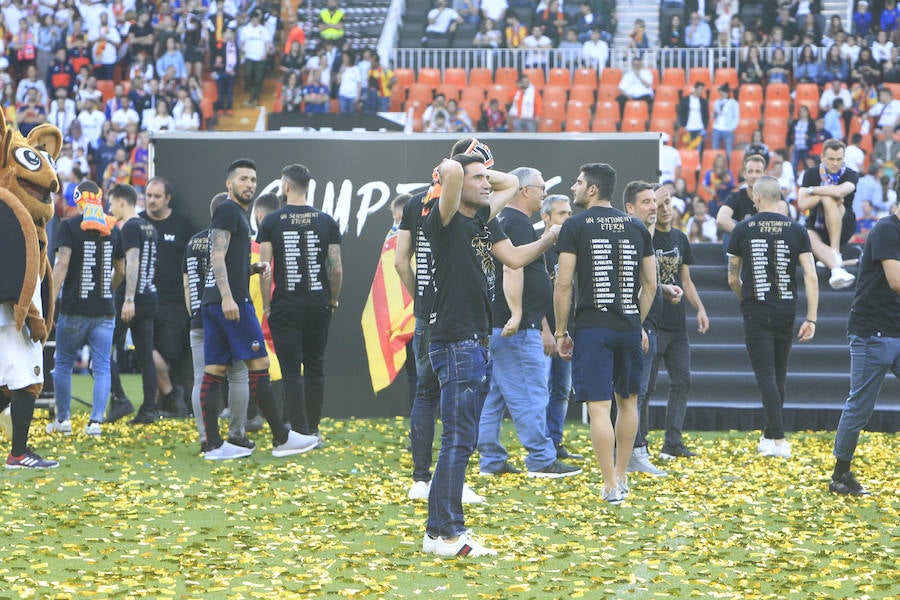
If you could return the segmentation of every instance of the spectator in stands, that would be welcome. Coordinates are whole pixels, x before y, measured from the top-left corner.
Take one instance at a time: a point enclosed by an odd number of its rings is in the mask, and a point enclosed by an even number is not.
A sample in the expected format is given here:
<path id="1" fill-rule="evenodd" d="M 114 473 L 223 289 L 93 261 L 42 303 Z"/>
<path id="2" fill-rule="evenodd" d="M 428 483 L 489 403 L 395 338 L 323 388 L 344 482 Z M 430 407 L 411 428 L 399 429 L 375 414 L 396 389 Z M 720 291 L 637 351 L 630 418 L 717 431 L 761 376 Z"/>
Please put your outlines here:
<path id="1" fill-rule="evenodd" d="M 233 29 L 228 29 L 224 32 L 222 41 L 213 54 L 211 69 L 213 78 L 217 81 L 217 99 L 214 106 L 220 115 L 224 112 L 230 116 L 233 111 L 233 96 L 236 73 L 239 60 L 239 53 Z"/>
<path id="2" fill-rule="evenodd" d="M 688 220 L 685 228 L 689 235 L 691 243 L 713 243 L 717 241 L 717 224 L 715 218 L 709 214 L 709 210 L 706 202 L 700 198 L 695 198 L 692 205 L 693 214 Z"/>
<path id="3" fill-rule="evenodd" d="M 137 141 L 129 156 L 129 160 L 132 167 L 131 184 L 137 189 L 139 194 L 143 194 L 149 178 L 149 133 L 145 131 L 140 131 L 137 136 Z"/>
<path id="4" fill-rule="evenodd" d="M 480 0 L 480 9 L 483 20 L 490 20 L 496 23 L 501 23 L 505 22 L 506 12 L 508 8 L 508 4 L 507 0 Z"/>
<path id="5" fill-rule="evenodd" d="M 880 23 L 880 29 L 890 33 L 898 29 L 898 25 L 900 25 L 900 8 L 897 7 L 896 0 L 885 0 L 884 7 L 881 14 Z"/>
<path id="6" fill-rule="evenodd" d="M 727 31 L 733 18 L 739 15 L 739 4 L 737 0 L 716 0 L 715 5 L 715 19 L 713 23 L 718 32 Z"/>
<path id="7" fill-rule="evenodd" d="M 86 139 L 92 144 L 96 143 L 100 138 L 103 126 L 106 121 L 104 113 L 97 109 L 95 101 L 91 98 L 86 98 L 84 102 L 84 109 L 78 115 L 77 120 L 80 124 Z"/>
<path id="8" fill-rule="evenodd" d="M 709 211 L 714 217 L 718 211 L 718 208 L 722 205 L 735 187 L 735 179 L 730 171 L 726 159 L 726 155 L 721 154 L 717 154 L 714 159 L 712 167 L 704 175 L 702 183 L 703 189 L 709 197 Z"/>
<path id="9" fill-rule="evenodd" d="M 0 107 L 2 107 L 3 116 L 11 127 L 17 127 L 17 104 L 14 91 L 12 84 L 6 84 L 3 88 L 2 96 L 0 96 Z"/>
<path id="10" fill-rule="evenodd" d="M 187 78 L 187 71 L 183 55 L 177 48 L 175 39 L 170 37 L 166 42 L 166 51 L 157 60 L 155 66 L 156 73 L 162 76 L 170 67 L 174 68 L 176 77 L 181 80 Z"/>
<path id="11" fill-rule="evenodd" d="M 146 129 L 152 133 L 156 133 L 162 131 L 173 131 L 175 128 L 175 122 L 168 109 L 168 101 L 160 99 L 156 104 L 156 112 L 148 119 L 145 118 L 144 123 Z"/>
<path id="12" fill-rule="evenodd" d="M 56 89 L 55 98 L 51 103 L 47 121 L 58 128 L 64 136 L 68 132 L 72 122 L 76 119 L 77 115 L 75 102 L 68 97 L 68 90 L 64 87 L 60 87 Z"/>
<path id="13" fill-rule="evenodd" d="M 638 57 L 642 57 L 645 50 L 649 48 L 650 42 L 646 30 L 646 22 L 642 19 L 635 19 L 633 30 L 629 33 L 627 43 L 628 48 L 633 51 L 636 51 Z"/>
<path id="14" fill-rule="evenodd" d="M 872 157 L 873 162 L 879 162 L 883 164 L 889 163 L 893 164 L 893 158 L 900 149 L 900 125 L 896 125 L 888 136 L 886 131 L 882 137 L 874 146 Z M 847 162 L 845 156 L 845 163 Z"/>
<path id="15" fill-rule="evenodd" d="M 831 137 L 844 141 L 843 110 L 844 106 L 841 98 L 835 98 L 831 108 L 825 113 L 824 120 L 824 129 L 829 133 Z"/>
<path id="16" fill-rule="evenodd" d="M 362 77 L 355 65 L 356 59 L 355 53 L 349 51 L 341 54 L 342 64 L 337 76 L 337 81 L 339 86 L 338 91 L 339 111 L 343 114 L 349 114 L 355 112 L 355 106 L 361 95 L 362 85 Z"/>
<path id="17" fill-rule="evenodd" d="M 791 163 L 801 170 L 804 168 L 806 158 L 809 156 L 816 134 L 816 127 L 815 123 L 811 118 L 810 112 L 807 106 L 801 105 L 798 112 L 798 118 L 790 122 L 788 129 L 788 134 L 786 142 L 787 147 L 791 149 Z"/>
<path id="18" fill-rule="evenodd" d="M 667 48 L 682 48 L 685 46 L 684 33 L 680 16 L 676 14 L 672 15 L 669 23 L 661 35 L 661 46 Z"/>
<path id="19" fill-rule="evenodd" d="M 345 35 L 345 11 L 338 6 L 337 0 L 327 0 L 327 6 L 319 12 L 319 36 L 324 40 L 334 41 L 336 45 L 342 41 Z"/>
<path id="20" fill-rule="evenodd" d="M 866 152 L 859 146 L 862 140 L 862 135 L 859 133 L 855 133 L 851 135 L 851 144 L 846 147 L 845 154 L 845 165 L 849 168 L 860 173 L 862 165 L 865 160 L 865 156 Z M 895 135 L 900 134 L 900 132 L 895 132 Z"/>
<path id="21" fill-rule="evenodd" d="M 155 32 L 151 20 L 151 14 L 147 11 L 142 11 L 137 14 L 136 21 L 130 31 L 130 42 L 129 51 L 133 60 L 142 53 L 145 57 L 153 56 L 154 50 Z"/>
<path id="22" fill-rule="evenodd" d="M 709 121 L 709 108 L 705 93 L 705 84 L 699 81 L 694 84 L 693 92 L 680 100 L 677 110 L 678 123 L 681 130 L 689 147 L 697 148 L 702 154 L 703 144 Z"/>
<path id="23" fill-rule="evenodd" d="M 425 33 L 422 39 L 422 43 L 424 47 L 448 47 L 452 41 L 453 36 L 459 23 L 463 22 L 462 18 L 454 9 L 447 7 L 447 0 L 435 0 L 435 8 L 428 12 Z"/>
<path id="24" fill-rule="evenodd" d="M 220 48 L 224 41 L 224 35 L 225 31 L 236 28 L 236 23 L 234 15 L 235 7 L 226 7 L 223 0 L 217 0 L 211 7 L 209 25 L 212 33 L 210 36 L 210 46 L 211 53 L 214 53 Z M 296 28 L 291 29 L 285 44 L 286 48 L 289 48 L 291 42 L 302 37 L 296 30 L 299 26 L 298 24 Z M 303 35 L 304 39 L 301 44 L 305 43 L 305 32 Z M 299 31 L 303 32 L 302 27 Z"/>
<path id="25" fill-rule="evenodd" d="M 744 150 L 744 157 L 752 155 L 757 155 L 762 156 L 767 164 L 769 164 L 770 156 L 770 150 L 767 144 L 764 143 L 761 130 L 757 129 L 751 135 L 751 140 Z"/>
<path id="26" fill-rule="evenodd" d="M 830 49 L 838 40 L 840 34 L 845 33 L 843 27 L 841 19 L 839 15 L 833 15 L 830 20 L 829 25 L 822 37 L 822 44 L 826 49 Z"/>
<path id="27" fill-rule="evenodd" d="M 480 12 L 478 0 L 453 0 L 452 8 L 461 16 L 464 22 L 472 24 L 478 24 L 480 20 Z"/>
<path id="28" fill-rule="evenodd" d="M 838 45 L 832 45 L 828 50 L 820 68 L 820 81 L 823 85 L 832 81 L 843 82 L 849 80 L 849 66 L 846 60 L 841 57 Z M 849 107 L 849 101 L 844 105 Z"/>
<path id="29" fill-rule="evenodd" d="M 890 58 L 882 65 L 882 79 L 883 83 L 900 83 L 900 47 L 894 46 L 892 49 Z"/>
<path id="30" fill-rule="evenodd" d="M 820 97 L 819 103 L 820 113 L 830 109 L 835 99 L 840 98 L 843 102 L 845 108 L 852 106 L 852 100 L 850 92 L 840 79 L 834 79 L 824 89 Z"/>
<path id="31" fill-rule="evenodd" d="M 653 74 L 649 69 L 645 68 L 641 59 L 636 56 L 631 60 L 631 69 L 625 72 L 620 80 L 618 88 L 621 94 L 618 98 L 620 106 L 620 110 L 622 110 L 626 101 L 631 100 L 641 100 L 651 104 L 653 99 L 654 91 L 653 89 L 655 84 Z"/>
<path id="32" fill-rule="evenodd" d="M 856 220 L 856 233 L 854 237 L 850 239 L 848 243 L 857 244 L 864 244 L 870 231 L 875 225 L 879 219 L 878 215 L 874 212 L 874 208 L 869 200 L 863 200 L 860 204 L 861 208 Z"/>
<path id="33" fill-rule="evenodd" d="M 439 92 L 435 94 L 433 102 L 427 107 L 424 109 L 422 117 L 423 125 L 428 122 L 432 121 L 435 113 L 439 111 L 446 111 L 446 94 Z"/>
<path id="34" fill-rule="evenodd" d="M 801 49 L 795 66 L 794 73 L 796 82 L 811 83 L 818 83 L 820 79 L 819 62 L 816 56 L 816 51 L 813 46 L 806 44 Z"/>
<path id="35" fill-rule="evenodd" d="M 863 39 L 868 38 L 871 32 L 872 22 L 872 16 L 869 10 L 869 3 L 865 0 L 860 0 L 852 17 L 852 27 L 851 32 Z"/>
<path id="36" fill-rule="evenodd" d="M 534 25 L 539 25 L 543 28 L 543 32 L 551 41 L 552 47 L 558 47 L 563 37 L 563 33 L 568 25 L 568 21 L 560 5 L 559 0 L 550 0 L 543 9 L 539 6 L 535 15 L 534 21 Z"/>
<path id="37" fill-rule="evenodd" d="M 759 47 L 755 45 L 748 47 L 746 59 L 741 62 L 739 73 L 741 84 L 761 84 L 765 81 L 766 75 L 766 65 L 762 58 Z"/>
<path id="38" fill-rule="evenodd" d="M 804 44 L 810 44 L 817 47 L 822 45 L 822 33 L 816 21 L 815 16 L 811 13 L 809 13 L 804 16 L 800 22 L 799 31 Z"/>
<path id="39" fill-rule="evenodd" d="M 114 112 L 121 107 L 122 99 L 125 96 L 123 83 L 115 83 L 113 90 L 113 96 L 107 100 L 104 106 L 104 114 L 108 121 Z"/>
<path id="40" fill-rule="evenodd" d="M 39 74 L 44 75 L 47 71 L 54 57 L 54 51 L 61 46 L 63 38 L 63 31 L 55 24 L 53 15 L 48 13 L 40 17 L 40 24 L 35 35 L 36 63 Z"/>
<path id="41" fill-rule="evenodd" d="M 385 112 L 390 109 L 390 102 L 392 93 L 397 81 L 394 71 L 381 65 L 379 53 L 374 53 L 372 57 L 372 62 L 367 77 L 369 81 L 369 88 L 375 90 L 375 97 L 377 104 L 372 112 L 378 111 Z"/>
<path id="42" fill-rule="evenodd" d="M 117 151 L 124 148 L 118 143 L 117 134 L 112 131 L 107 124 L 102 135 L 102 139 L 93 152 L 94 170 L 98 181 L 102 181 L 103 176 L 106 172 L 107 167 L 115 160 Z"/>
<path id="43" fill-rule="evenodd" d="M 467 112 L 459 106 L 458 102 L 454 99 L 450 99 L 447 103 L 447 121 L 448 127 L 451 132 L 471 132 L 475 129 L 471 119 Z"/>
<path id="44" fill-rule="evenodd" d="M 149 61 L 146 54 L 142 52 L 135 56 L 133 61 L 128 67 L 126 72 L 128 80 L 132 80 L 139 78 L 146 80 L 152 79 L 155 75 L 155 71 L 154 64 Z"/>
<path id="45" fill-rule="evenodd" d="M 26 102 L 17 107 L 17 119 L 20 132 L 25 136 L 36 126 L 46 122 L 46 111 L 44 107 L 38 100 L 38 91 L 34 88 L 30 88 L 26 95 Z"/>
<path id="46" fill-rule="evenodd" d="M 67 60 L 65 48 L 59 48 L 56 53 L 46 73 L 46 87 L 55 97 L 55 91 L 59 88 L 64 88 L 71 94 L 74 90 L 75 73 Z"/>
<path id="47" fill-rule="evenodd" d="M 893 131 L 900 117 L 900 100 L 894 99 L 893 94 L 890 88 L 886 86 L 882 86 L 879 90 L 879 102 L 873 106 L 869 111 L 869 115 L 880 129 L 885 132 Z"/>
<path id="48" fill-rule="evenodd" d="M 878 91 L 875 85 L 864 82 L 861 85 L 853 86 L 851 96 L 853 103 L 850 110 L 851 114 L 863 118 L 863 127 L 867 130 L 862 133 L 869 133 L 867 126 L 871 123 L 868 118 L 869 111 L 878 103 Z"/>
<path id="49" fill-rule="evenodd" d="M 283 55 L 280 62 L 279 68 L 282 74 L 282 81 L 286 82 L 292 72 L 300 75 L 306 62 L 306 58 L 304 54 L 303 49 L 299 42 L 294 41 L 288 52 Z"/>
<path id="50" fill-rule="evenodd" d="M 8 59 L 4 56 L 0 55 L 0 88 L 1 88 L 7 85 L 12 85 L 13 81 L 12 76 L 8 73 L 9 63 Z M 15 95 L 15 90 L 13 90 L 13 98 Z M 0 44 L 0 50 L 2 50 L 2 44 Z"/>
<path id="51" fill-rule="evenodd" d="M 766 79 L 767 83 L 790 83 L 791 77 L 791 66 L 786 56 L 784 49 L 780 48 L 776 48 L 773 52 L 771 61 L 766 68 Z"/>
<path id="52" fill-rule="evenodd" d="M 527 30 L 524 24 L 521 23 L 517 14 L 513 11 L 508 11 L 506 17 L 506 27 L 504 31 L 504 43 L 506 48 L 514 49 L 520 47 L 524 39 L 527 35 Z"/>
<path id="53" fill-rule="evenodd" d="M 734 133 L 740 121 L 740 108 L 737 100 L 731 98 L 731 92 L 730 85 L 726 82 L 718 87 L 719 98 L 713 103 L 713 114 L 712 149 L 717 149 L 721 146 L 725 148 L 726 154 L 729 158 L 734 147 Z"/>
<path id="54" fill-rule="evenodd" d="M 181 131 L 196 131 L 200 129 L 200 115 L 194 102 L 190 96 L 186 96 L 181 102 L 182 108 L 177 118 L 174 118 L 175 124 L 175 129 Z"/>
<path id="55" fill-rule="evenodd" d="M 841 56 L 852 66 L 857 62 L 861 48 L 857 43 L 857 37 L 854 35 L 848 35 L 846 42 L 841 45 Z"/>
<path id="56" fill-rule="evenodd" d="M 115 151 L 114 160 L 107 165 L 103 172 L 101 179 L 104 189 L 108 192 L 115 184 L 130 184 L 132 167 L 128 160 L 128 156 L 124 148 L 120 147 Z"/>
<path id="57" fill-rule="evenodd" d="M 590 32 L 596 25 L 600 25 L 600 21 L 592 11 L 591 3 L 587 0 L 582 0 L 579 4 L 579 11 L 573 21 L 573 25 L 577 32 L 579 41 L 583 43 L 590 39 Z"/>
<path id="58" fill-rule="evenodd" d="M 535 132 L 537 128 L 537 122 L 542 112 L 542 104 L 540 95 L 527 76 L 523 75 L 518 79 L 516 92 L 509 110 L 509 116 L 512 121 L 512 132 Z"/>
<path id="59" fill-rule="evenodd" d="M 569 68 L 581 67 L 582 61 L 583 43 L 578 41 L 578 34 L 576 30 L 570 27 L 565 31 L 565 38 L 559 43 L 557 51 L 557 64 Z"/>
<path id="60" fill-rule="evenodd" d="M 787 46 L 792 47 L 797 46 L 800 40 L 799 31 L 796 21 L 790 15 L 790 10 L 786 5 L 782 4 L 778 11 L 778 16 L 774 23 L 783 30 L 784 41 Z"/>
<path id="61" fill-rule="evenodd" d="M 110 115 L 109 120 L 114 131 L 118 133 L 124 133 L 129 123 L 137 125 L 140 123 L 140 116 L 131 106 L 130 98 L 124 94 L 120 100 L 119 107 Z"/>
<path id="62" fill-rule="evenodd" d="M 314 68 L 309 71 L 307 84 L 303 89 L 303 94 L 305 101 L 304 112 L 307 114 L 324 113 L 328 112 L 330 102 L 328 85 L 322 83 L 321 78 L 321 69 Z"/>
<path id="63" fill-rule="evenodd" d="M 862 214 L 862 202 L 869 202 L 872 207 L 879 211 L 889 211 L 889 206 L 885 201 L 883 188 L 881 183 L 882 165 L 878 160 L 872 160 L 865 175 L 859 178 L 857 184 L 852 206 L 854 214 L 858 217 Z"/>
<path id="64" fill-rule="evenodd" d="M 786 160 L 786 153 L 783 149 L 775 152 L 769 165 L 769 174 L 779 180 L 782 191 L 783 197 L 792 211 L 796 210 L 794 204 L 796 197 L 796 179 L 793 168 L 788 160 Z M 795 218 L 794 214 L 791 218 Z"/>
<path id="65" fill-rule="evenodd" d="M 476 34 L 473 40 L 473 46 L 477 48 L 488 48 L 495 49 L 500 47 L 503 42 L 503 35 L 496 29 L 494 20 L 488 19 L 484 19 L 479 30 Z"/>
<path id="66" fill-rule="evenodd" d="M 697 11 L 693 11 L 690 16 L 690 21 L 685 30 L 685 45 L 689 48 L 703 48 L 712 46 L 712 32 L 710 27 L 706 20 L 701 17 Z"/>
<path id="67" fill-rule="evenodd" d="M 672 182 L 678 180 L 681 176 L 681 169 L 682 163 L 679 152 L 671 144 L 671 139 L 668 133 L 663 132 L 660 136 L 659 165 L 659 183 Z"/>
<path id="68" fill-rule="evenodd" d="M 583 44 L 582 49 L 582 60 L 584 65 L 589 67 L 596 68 L 601 75 L 606 65 L 609 58 L 609 48 L 606 42 L 601 39 L 601 32 L 598 26 L 591 30 L 591 39 Z"/>
<path id="69" fill-rule="evenodd" d="M 245 106 L 255 106 L 259 100 L 265 75 L 266 61 L 269 51 L 273 48 L 271 35 L 268 29 L 261 24 L 262 15 L 258 9 L 251 12 L 250 23 L 239 30 L 239 45 L 243 59 L 245 74 L 245 85 L 250 97 L 245 102 Z M 329 0 L 329 6 L 336 6 L 336 0 Z"/>
<path id="70" fill-rule="evenodd" d="M 888 60 L 891 54 L 891 50 L 894 46 L 893 42 L 888 39 L 888 33 L 881 29 L 876 35 L 876 40 L 872 43 L 871 48 L 872 56 L 875 61 L 881 64 Z"/>
<path id="71" fill-rule="evenodd" d="M 852 82 L 858 83 L 879 84 L 881 79 L 880 65 L 873 59 L 870 48 L 861 48 L 858 58 L 851 70 L 850 78 Z"/>
<path id="72" fill-rule="evenodd" d="M 118 60 L 118 46 L 123 42 L 117 29 L 109 24 L 109 14 L 103 11 L 100 15 L 100 21 L 97 28 L 89 31 L 89 40 L 92 45 L 92 57 L 94 65 L 99 65 L 97 73 L 102 80 L 113 80 L 114 66 Z"/>
<path id="73" fill-rule="evenodd" d="M 205 55 L 209 47 L 209 22 L 204 15 L 191 6 L 192 0 L 188 0 L 189 3 L 179 23 L 177 30 L 182 36 L 182 48 L 184 59 L 189 73 L 202 79 Z"/>
<path id="74" fill-rule="evenodd" d="M 16 99 L 19 104 L 25 104 L 28 90 L 33 89 L 37 90 L 37 102 L 46 107 L 49 103 L 49 98 L 46 85 L 43 80 L 39 79 L 37 69 L 34 64 L 29 64 L 26 70 L 26 77 L 20 80 L 16 90 Z"/>
<path id="75" fill-rule="evenodd" d="M 436 112 L 433 116 L 431 121 L 426 124 L 423 123 L 424 131 L 432 133 L 448 133 L 451 131 L 448 123 L 447 111 L 443 109 Z"/>
<path id="76" fill-rule="evenodd" d="M 492 98 L 489 103 L 488 107 L 484 111 L 484 123 L 486 131 L 495 132 L 506 132 L 508 129 L 506 112 L 500 106 L 499 102 L 496 98 Z"/>
<path id="77" fill-rule="evenodd" d="M 741 46 L 741 41 L 745 32 L 745 28 L 739 17 L 736 15 L 731 18 L 731 22 L 728 30 L 729 40 L 729 46 L 736 48 Z"/>
<path id="78" fill-rule="evenodd" d="M 543 34 L 543 29 L 540 25 L 531 27 L 531 33 L 522 40 L 521 48 L 526 50 L 523 63 L 526 68 L 542 68 L 547 66 L 549 51 L 552 47 L 552 42 L 549 37 Z"/>

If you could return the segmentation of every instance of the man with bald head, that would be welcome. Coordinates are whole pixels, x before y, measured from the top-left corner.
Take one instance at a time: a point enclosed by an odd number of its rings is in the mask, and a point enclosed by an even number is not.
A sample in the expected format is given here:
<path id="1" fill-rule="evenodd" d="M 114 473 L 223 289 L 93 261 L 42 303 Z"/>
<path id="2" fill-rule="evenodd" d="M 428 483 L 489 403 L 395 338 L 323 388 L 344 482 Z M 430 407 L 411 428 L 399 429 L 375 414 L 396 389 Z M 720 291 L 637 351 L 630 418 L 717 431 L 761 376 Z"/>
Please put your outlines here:
<path id="1" fill-rule="evenodd" d="M 796 275 L 798 262 L 803 271 L 807 310 L 797 336 L 800 342 L 810 341 L 815 333 L 818 302 L 818 283 L 809 236 L 805 229 L 780 212 L 779 207 L 782 201 L 779 181 L 772 176 L 761 176 L 753 185 L 751 197 L 757 210 L 755 215 L 737 224 L 733 229 L 728 248 L 728 284 L 739 299 L 744 320 L 745 343 L 761 394 L 766 426 L 757 449 L 762 456 L 791 457 L 790 445 L 785 439 L 782 415 L 787 367 L 793 336 L 797 297 Z"/>

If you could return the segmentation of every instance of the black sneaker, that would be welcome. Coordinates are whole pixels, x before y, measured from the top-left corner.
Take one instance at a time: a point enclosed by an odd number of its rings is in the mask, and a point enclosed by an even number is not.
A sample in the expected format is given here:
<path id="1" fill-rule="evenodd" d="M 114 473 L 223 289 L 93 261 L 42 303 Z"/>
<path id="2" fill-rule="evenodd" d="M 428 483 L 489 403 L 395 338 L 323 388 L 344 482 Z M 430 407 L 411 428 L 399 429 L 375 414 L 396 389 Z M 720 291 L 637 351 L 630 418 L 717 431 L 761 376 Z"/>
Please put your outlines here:
<path id="1" fill-rule="evenodd" d="M 150 424 L 154 423 L 157 419 L 158 415 L 155 411 L 149 411 L 142 408 L 138 412 L 136 416 L 129 423 L 133 425 L 140 424 Z"/>
<path id="2" fill-rule="evenodd" d="M 547 466 L 538 470 L 530 470 L 526 473 L 528 477 L 543 478 L 562 478 L 577 475 L 583 472 L 581 468 L 566 464 L 557 460 Z"/>
<path id="3" fill-rule="evenodd" d="M 486 471 L 482 469 L 480 472 L 481 475 L 490 476 L 496 476 L 510 474 L 521 474 L 521 471 L 512 466 L 508 462 L 504 462 L 502 466 L 495 471 Z"/>
<path id="4" fill-rule="evenodd" d="M 161 417 L 168 418 L 180 419 L 190 417 L 190 412 L 185 401 L 185 391 L 183 387 L 179 385 L 174 385 L 171 391 L 164 398 L 163 405 L 163 409 L 159 411 Z"/>
<path id="5" fill-rule="evenodd" d="M 110 401 L 105 419 L 105 423 L 113 423 L 133 413 L 135 409 L 130 399 L 125 396 L 114 396 Z"/>
<path id="6" fill-rule="evenodd" d="M 240 438 L 238 437 L 231 436 L 226 440 L 230 443 L 244 448 L 255 449 L 255 443 L 251 440 L 245 436 Z"/>
<path id="7" fill-rule="evenodd" d="M 556 451 L 557 459 L 561 460 L 565 460 L 580 461 L 585 459 L 582 455 L 570 453 L 563 445 L 558 445 L 560 446 L 556 446 Z"/>
<path id="8" fill-rule="evenodd" d="M 676 447 L 664 445 L 660 453 L 660 458 L 664 460 L 673 460 L 680 457 L 683 458 L 692 458 L 698 456 L 698 454 L 688 449 L 683 444 Z"/>
<path id="9" fill-rule="evenodd" d="M 833 477 L 829 485 L 829 490 L 834 493 L 845 495 L 852 495 L 857 496 L 868 495 L 869 493 L 855 478 L 854 474 L 850 471 L 844 473 L 835 480 Z"/>
<path id="10" fill-rule="evenodd" d="M 263 419 L 258 413 L 255 417 L 251 418 L 246 421 L 245 430 L 248 432 L 254 432 L 259 431 L 263 429 Z"/>

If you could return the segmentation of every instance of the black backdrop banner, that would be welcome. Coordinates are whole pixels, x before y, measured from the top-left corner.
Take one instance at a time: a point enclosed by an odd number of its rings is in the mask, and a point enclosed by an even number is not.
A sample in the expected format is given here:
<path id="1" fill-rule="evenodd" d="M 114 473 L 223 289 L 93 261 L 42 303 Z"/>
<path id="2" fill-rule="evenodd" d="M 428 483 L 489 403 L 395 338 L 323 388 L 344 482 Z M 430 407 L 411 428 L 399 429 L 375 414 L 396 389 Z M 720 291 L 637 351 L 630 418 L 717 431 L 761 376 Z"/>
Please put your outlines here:
<path id="1" fill-rule="evenodd" d="M 406 381 L 402 371 L 392 386 L 375 396 L 369 376 L 360 320 L 385 235 L 391 226 L 390 201 L 397 193 L 414 191 L 429 184 L 432 170 L 460 136 L 454 135 L 409 136 L 393 134 L 319 134 L 269 132 L 265 133 L 231 133 L 157 134 L 152 143 L 152 173 L 169 179 L 173 187 L 173 208 L 186 214 L 201 228 L 209 224 L 208 204 L 213 195 L 225 189 L 225 168 L 233 159 L 245 157 L 255 160 L 258 168 L 258 193 L 277 188 L 282 166 L 298 162 L 310 168 L 313 178 L 309 194 L 310 203 L 335 217 L 343 231 L 342 256 L 344 279 L 340 308 L 331 324 L 326 360 L 326 395 L 324 415 L 334 417 L 383 417 L 409 414 Z M 621 208 L 623 186 L 633 179 L 657 181 L 658 133 L 633 134 L 523 135 L 506 134 L 480 135 L 494 153 L 497 169 L 510 170 L 524 165 L 541 170 L 551 192 L 571 196 L 570 188 L 583 163 L 607 162 L 618 171 L 614 204 Z"/>

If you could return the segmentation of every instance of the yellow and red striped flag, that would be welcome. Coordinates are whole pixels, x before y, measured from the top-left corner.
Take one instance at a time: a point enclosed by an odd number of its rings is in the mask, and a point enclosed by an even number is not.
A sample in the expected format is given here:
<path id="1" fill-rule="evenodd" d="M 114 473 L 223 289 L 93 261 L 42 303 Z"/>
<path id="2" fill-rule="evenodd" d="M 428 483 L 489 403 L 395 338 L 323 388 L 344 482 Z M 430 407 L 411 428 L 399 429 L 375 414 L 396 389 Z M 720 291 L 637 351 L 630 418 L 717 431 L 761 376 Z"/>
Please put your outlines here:
<path id="1" fill-rule="evenodd" d="M 376 393 L 390 385 L 406 361 L 406 344 L 412 338 L 414 330 L 413 299 L 403 285 L 394 267 L 397 239 L 396 228 L 392 228 L 385 239 L 369 295 L 362 314 L 361 322 L 373 388 Z"/>

